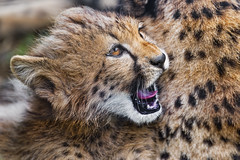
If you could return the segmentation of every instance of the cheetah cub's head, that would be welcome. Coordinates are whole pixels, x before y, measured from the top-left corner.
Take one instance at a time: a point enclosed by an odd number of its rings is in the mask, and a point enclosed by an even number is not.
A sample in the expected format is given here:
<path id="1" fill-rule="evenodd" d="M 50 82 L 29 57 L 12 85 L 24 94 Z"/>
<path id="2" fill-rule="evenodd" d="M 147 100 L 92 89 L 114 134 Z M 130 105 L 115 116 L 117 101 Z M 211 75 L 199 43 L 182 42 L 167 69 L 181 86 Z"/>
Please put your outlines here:
<path id="1" fill-rule="evenodd" d="M 122 17 L 118 16 L 113 13 L 104 13 L 98 12 L 86 7 L 74 8 L 64 11 L 56 20 L 55 25 L 51 31 L 49 36 L 42 38 L 28 56 L 16 56 L 11 59 L 11 68 L 14 75 L 33 90 L 38 97 L 45 99 L 51 104 L 54 116 L 65 119 L 72 118 L 83 120 L 87 122 L 91 121 L 108 119 L 113 116 L 118 116 L 125 117 L 139 124 L 153 121 L 161 114 L 162 110 L 158 100 L 158 90 L 155 83 L 164 70 L 168 68 L 169 62 L 168 57 L 165 52 L 149 41 L 141 32 L 141 27 L 137 21 L 128 17 Z"/>

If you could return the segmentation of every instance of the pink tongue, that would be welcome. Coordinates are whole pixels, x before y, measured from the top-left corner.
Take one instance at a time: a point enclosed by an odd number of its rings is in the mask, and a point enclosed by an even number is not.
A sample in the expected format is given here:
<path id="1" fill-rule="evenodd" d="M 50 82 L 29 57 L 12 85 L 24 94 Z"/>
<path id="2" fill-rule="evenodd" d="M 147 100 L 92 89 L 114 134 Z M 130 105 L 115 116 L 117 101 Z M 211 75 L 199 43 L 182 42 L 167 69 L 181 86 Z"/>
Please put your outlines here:
<path id="1" fill-rule="evenodd" d="M 137 95 L 139 99 L 148 99 L 154 97 L 157 93 L 159 91 L 151 91 L 153 92 L 145 91 L 140 91 L 142 90 L 138 91 Z"/>

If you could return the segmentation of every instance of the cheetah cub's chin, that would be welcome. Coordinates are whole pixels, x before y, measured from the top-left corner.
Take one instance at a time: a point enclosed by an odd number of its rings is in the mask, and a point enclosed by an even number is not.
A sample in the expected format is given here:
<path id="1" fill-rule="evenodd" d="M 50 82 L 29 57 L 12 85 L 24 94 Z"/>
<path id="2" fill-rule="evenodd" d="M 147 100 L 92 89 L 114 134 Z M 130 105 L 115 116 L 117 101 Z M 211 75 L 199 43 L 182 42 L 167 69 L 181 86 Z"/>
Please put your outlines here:
<path id="1" fill-rule="evenodd" d="M 54 113 L 53 117 L 64 119 L 75 119 L 87 121 L 106 120 L 113 115 L 118 116 L 125 117 L 138 124 L 152 122 L 161 114 L 162 110 L 158 100 L 158 90 L 156 85 L 156 81 L 169 66 L 169 60 L 167 54 L 146 38 L 143 34 L 139 22 L 129 17 L 118 16 L 112 13 L 104 13 L 98 12 L 86 7 L 74 8 L 65 11 L 56 19 L 56 23 L 51 31 L 49 36 L 42 38 L 41 43 L 36 46 L 28 56 L 16 56 L 11 59 L 11 70 L 15 76 L 35 92 L 36 96 L 49 102 Z"/>

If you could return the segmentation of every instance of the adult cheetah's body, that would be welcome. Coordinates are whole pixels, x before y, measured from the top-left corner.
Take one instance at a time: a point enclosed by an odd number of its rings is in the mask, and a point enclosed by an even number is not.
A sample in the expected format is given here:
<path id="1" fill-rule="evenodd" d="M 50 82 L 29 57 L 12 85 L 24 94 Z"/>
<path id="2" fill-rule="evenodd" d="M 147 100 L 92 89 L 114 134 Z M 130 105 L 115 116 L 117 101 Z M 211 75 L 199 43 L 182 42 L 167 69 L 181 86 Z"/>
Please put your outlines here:
<path id="1" fill-rule="evenodd" d="M 135 1 L 125 1 L 122 9 L 124 13 L 129 13 L 134 16 L 143 21 L 146 25 L 144 29 L 150 37 L 157 41 L 158 45 L 166 50 L 170 57 L 171 61 L 170 70 L 161 78 L 160 83 L 162 87 L 161 101 L 166 109 L 162 122 L 159 123 L 158 133 L 159 139 L 158 148 L 162 159 L 240 159 L 240 54 L 240 0 L 228 0 L 224 1 L 218 0 L 206 0 L 202 1 L 192 0 L 153 0 L 145 1 L 137 0 Z"/>

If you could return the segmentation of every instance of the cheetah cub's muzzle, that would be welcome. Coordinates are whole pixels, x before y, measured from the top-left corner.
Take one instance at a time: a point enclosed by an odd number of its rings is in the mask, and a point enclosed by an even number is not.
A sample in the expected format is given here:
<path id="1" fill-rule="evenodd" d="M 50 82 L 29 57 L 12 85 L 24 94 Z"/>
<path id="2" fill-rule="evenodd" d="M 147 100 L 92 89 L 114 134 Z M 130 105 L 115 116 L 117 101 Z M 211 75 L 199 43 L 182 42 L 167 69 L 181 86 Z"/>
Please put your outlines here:
<path id="1" fill-rule="evenodd" d="M 144 115 L 152 114 L 153 113 L 158 112 L 162 112 L 162 107 L 158 99 L 158 90 L 156 86 L 155 81 L 151 86 L 147 88 L 137 87 L 137 91 L 132 93 L 131 98 L 132 100 L 135 108 L 138 112 Z M 169 60 L 167 55 L 164 51 L 163 54 L 155 57 L 150 60 L 150 62 L 153 66 L 161 68 L 163 71 L 167 69 L 169 66 Z"/>

